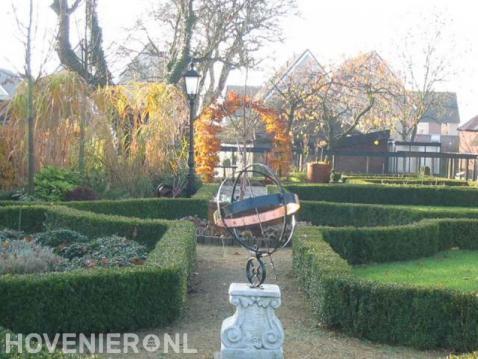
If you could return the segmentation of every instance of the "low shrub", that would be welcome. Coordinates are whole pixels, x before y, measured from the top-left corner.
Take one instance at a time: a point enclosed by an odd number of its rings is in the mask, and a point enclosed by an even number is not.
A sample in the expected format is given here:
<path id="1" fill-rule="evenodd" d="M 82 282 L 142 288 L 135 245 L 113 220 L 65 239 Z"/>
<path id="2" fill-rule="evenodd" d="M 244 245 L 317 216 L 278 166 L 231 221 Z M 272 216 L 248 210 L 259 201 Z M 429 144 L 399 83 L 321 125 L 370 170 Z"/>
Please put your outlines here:
<path id="1" fill-rule="evenodd" d="M 18 231 L 9 229 L 5 229 L 0 231 L 0 245 L 2 241 L 7 241 L 20 240 L 24 238 L 25 237 L 25 233 L 21 231 Z"/>
<path id="2" fill-rule="evenodd" d="M 0 308 L 0 324 L 16 332 L 62 333 L 123 331 L 162 326 L 177 318 L 182 308 L 186 295 L 187 281 L 195 261 L 195 248 L 196 242 L 194 225 L 188 222 L 132 218 L 91 213 L 64 207 L 50 206 L 13 206 L 0 208 L 0 225 L 12 224 L 16 229 L 19 223 L 18 216 L 21 212 L 23 219 L 20 227 L 27 232 L 37 231 L 46 217 L 49 226 L 57 224 L 61 227 L 79 231 L 83 234 L 92 237 L 107 236 L 117 234 L 147 246 L 151 251 L 144 265 L 120 268 L 100 268 L 93 270 L 82 269 L 69 272 L 0 276 L 0 297 L 2 301 Z"/>
<path id="3" fill-rule="evenodd" d="M 55 229 L 35 234 L 34 238 L 39 244 L 47 246 L 52 247 L 66 246 L 72 243 L 85 243 L 89 241 L 88 237 L 85 236 L 77 232 L 67 229 Z"/>
<path id="4" fill-rule="evenodd" d="M 52 248 L 44 247 L 30 240 L 19 240 L 7 241 L 9 240 L 1 242 L 0 247 L 0 275 L 9 274 L 39 273 L 52 271 L 63 262 L 63 259 L 55 254 L 54 253 Z"/>
<path id="5" fill-rule="evenodd" d="M 167 198 L 159 199 L 152 198 L 148 199 L 132 199 L 112 201 L 108 200 L 104 200 L 88 202 L 72 202 L 64 203 L 65 206 L 81 210 L 104 214 L 133 217 L 148 219 L 160 218 L 167 219 L 180 219 L 189 216 L 197 216 L 203 218 L 207 218 L 208 208 L 208 201 L 200 199 L 171 199 Z"/>
<path id="6" fill-rule="evenodd" d="M 48 201 L 60 201 L 64 199 L 65 194 L 80 185 L 81 181 L 80 175 L 73 171 L 52 166 L 46 166 L 39 171 L 35 176 L 35 197 L 41 200 Z"/>
<path id="7" fill-rule="evenodd" d="M 466 294 L 451 290 L 436 288 L 423 288 L 379 283 L 371 281 L 361 280 L 353 276 L 346 261 L 340 257 L 324 239 L 319 227 L 300 228 L 294 239 L 294 270 L 307 294 L 318 322 L 330 328 L 337 329 L 351 335 L 389 344 L 414 346 L 422 349 L 445 348 L 463 352 L 478 348 L 478 297 L 472 294 Z"/>
<path id="8" fill-rule="evenodd" d="M 421 213 L 410 208 L 393 206 L 389 206 L 362 204 L 336 203 L 313 201 L 301 201 L 301 208 L 298 214 L 299 220 L 311 223 L 315 225 L 334 226 L 368 226 L 391 225 L 405 224 L 413 222 L 425 217 Z"/>
<path id="9" fill-rule="evenodd" d="M 474 219 L 458 218 L 454 219 L 444 219 L 438 221 L 439 227 L 440 241 L 442 249 L 447 249 L 455 246 L 463 249 L 478 250 L 478 221 Z"/>
<path id="10" fill-rule="evenodd" d="M 62 271 L 66 271 L 81 268 L 102 268 L 125 267 L 135 265 L 140 265 L 144 264 L 148 253 L 145 247 L 134 241 L 128 240 L 122 237 L 114 236 L 98 238 L 88 243 L 73 243 L 65 247 L 59 248 L 58 254 L 70 260 L 63 262 Z"/>
<path id="11" fill-rule="evenodd" d="M 35 206 L 29 204 L 27 205 L 16 205 L 16 202 L 13 202 L 15 205 L 0 207 L 0 228 L 12 229 L 29 233 L 40 232 L 44 229 L 43 224 L 45 219 L 46 209 L 49 207 L 39 205 Z"/>
<path id="12" fill-rule="evenodd" d="M 297 194 L 301 200 L 356 203 L 381 204 L 443 206 L 453 206 L 474 207 L 478 201 L 478 189 L 470 187 L 450 187 L 409 185 L 405 186 L 395 185 L 389 185 L 385 186 L 377 184 L 361 185 L 355 184 L 311 184 L 309 185 L 287 185 L 286 187 L 289 191 Z M 274 187 L 269 190 L 273 191 Z"/>
<path id="13" fill-rule="evenodd" d="M 366 183 L 386 184 L 405 185 L 415 185 L 438 186 L 457 186 L 464 187 L 468 186 L 468 182 L 464 180 L 460 180 L 441 178 L 360 178 L 360 180 Z"/>
<path id="14" fill-rule="evenodd" d="M 14 342 L 18 342 L 20 338 L 19 336 L 7 329 L 0 327 L 0 359 L 88 359 L 95 359 L 99 358 L 95 355 L 65 354 L 60 351 L 56 351 L 52 353 L 49 353 L 46 347 L 43 347 L 40 352 L 36 353 L 27 353 L 23 346 L 23 349 L 20 353 L 16 345 L 12 345 L 9 349 L 9 353 L 7 353 L 7 344 L 6 342 L 8 334 L 10 337 L 10 341 Z M 25 341 L 25 335 L 21 338 Z"/>
<path id="15" fill-rule="evenodd" d="M 96 192 L 90 188 L 88 187 L 77 187 L 72 190 L 67 192 L 63 198 L 67 201 L 90 201 L 97 200 L 98 196 Z"/>
<path id="16" fill-rule="evenodd" d="M 439 226 L 438 222 L 433 220 L 425 220 L 421 222 L 407 225 L 382 227 L 362 228 L 347 227 L 333 228 L 322 227 L 321 232 L 324 240 L 328 242 L 335 252 L 339 254 L 351 264 L 360 264 L 378 262 L 385 262 L 414 259 L 435 254 L 444 247 L 440 244 Z"/>
<path id="17" fill-rule="evenodd" d="M 320 227 L 322 238 L 341 256 L 351 264 L 381 263 L 385 262 L 407 260 L 433 255 L 437 252 L 455 247 L 463 249 L 478 249 L 478 219 L 469 218 L 437 218 L 435 219 L 427 219 L 414 223 L 403 225 L 368 227 Z"/>

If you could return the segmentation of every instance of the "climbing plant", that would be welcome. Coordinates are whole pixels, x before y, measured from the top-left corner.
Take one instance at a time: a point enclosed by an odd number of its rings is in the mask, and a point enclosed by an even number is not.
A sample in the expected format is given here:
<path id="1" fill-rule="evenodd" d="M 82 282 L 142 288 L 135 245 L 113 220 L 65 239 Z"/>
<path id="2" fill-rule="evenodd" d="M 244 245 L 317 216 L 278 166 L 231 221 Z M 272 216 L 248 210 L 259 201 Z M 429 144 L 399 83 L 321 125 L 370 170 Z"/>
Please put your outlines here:
<path id="1" fill-rule="evenodd" d="M 223 102 L 218 102 L 204 109 L 202 113 L 197 120 L 195 125 L 197 135 L 195 144 L 197 171 L 204 181 L 209 182 L 213 180 L 214 174 L 214 170 L 220 160 L 218 154 L 221 142 L 218 136 L 221 132 L 223 128 L 221 123 L 224 118 L 232 115 L 242 108 L 246 108 L 252 110 L 259 115 L 260 119 L 264 122 L 266 131 L 272 139 L 272 148 L 267 157 L 268 164 L 280 175 L 286 175 L 289 171 L 292 155 L 292 148 L 291 137 L 289 133 L 286 119 L 277 112 L 269 108 L 259 101 L 256 101 L 247 96 L 241 96 L 231 91 Z"/>

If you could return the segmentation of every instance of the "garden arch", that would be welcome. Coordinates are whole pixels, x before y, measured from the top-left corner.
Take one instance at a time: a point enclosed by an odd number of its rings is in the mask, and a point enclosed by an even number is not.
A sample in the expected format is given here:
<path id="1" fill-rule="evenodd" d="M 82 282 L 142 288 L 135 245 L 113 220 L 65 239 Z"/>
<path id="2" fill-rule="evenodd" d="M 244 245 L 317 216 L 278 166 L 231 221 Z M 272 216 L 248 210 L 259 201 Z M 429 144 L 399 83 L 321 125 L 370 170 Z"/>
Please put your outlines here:
<path id="1" fill-rule="evenodd" d="M 252 110 L 257 113 L 265 125 L 266 131 L 272 138 L 272 148 L 268 156 L 269 165 L 281 176 L 288 174 L 292 156 L 292 144 L 291 137 L 288 130 L 287 121 L 276 111 L 264 105 L 261 101 L 257 101 L 247 96 L 241 96 L 234 92 L 230 92 L 223 103 L 216 103 L 211 105 L 204 110 L 198 118 L 195 125 L 197 134 L 195 148 L 196 153 L 197 173 L 207 182 L 212 182 L 214 175 L 214 170 L 219 161 L 218 153 L 221 147 L 221 142 L 218 136 L 222 130 L 221 122 L 224 118 L 233 114 L 241 108 L 247 108 Z"/>

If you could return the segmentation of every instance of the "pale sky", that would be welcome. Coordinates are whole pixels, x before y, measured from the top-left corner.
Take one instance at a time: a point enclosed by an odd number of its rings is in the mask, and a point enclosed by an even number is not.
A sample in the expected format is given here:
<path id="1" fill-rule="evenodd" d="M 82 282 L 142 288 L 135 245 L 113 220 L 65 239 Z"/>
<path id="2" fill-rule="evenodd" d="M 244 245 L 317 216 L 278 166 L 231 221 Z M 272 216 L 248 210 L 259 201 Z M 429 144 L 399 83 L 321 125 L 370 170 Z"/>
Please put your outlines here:
<path id="1" fill-rule="evenodd" d="M 406 32 L 412 30 L 420 34 L 425 30 L 423 24 L 428 24 L 435 13 L 448 24 L 442 30 L 448 42 L 445 47 L 454 43 L 450 57 L 452 75 L 447 83 L 442 85 L 440 89 L 457 92 L 462 124 L 478 113 L 478 27 L 477 23 L 478 1 L 470 0 L 298 0 L 299 9 L 301 16 L 284 20 L 286 42 L 263 48 L 262 53 L 264 59 L 260 69 L 248 69 L 248 84 L 255 85 L 260 84 L 272 74 L 273 70 L 277 68 L 290 57 L 307 49 L 311 50 L 322 64 L 336 63 L 346 57 L 354 56 L 361 52 L 375 50 L 394 68 L 399 68 L 397 53 L 401 40 Z M 126 29 L 134 24 L 135 20 L 149 11 L 154 0 L 98 0 L 98 10 L 103 31 L 105 49 L 125 40 Z M 0 68 L 6 68 L 14 71 L 23 68 L 23 48 L 11 8 L 12 0 L 0 0 Z M 56 22 L 55 14 L 48 8 L 52 0 L 35 0 L 38 8 L 38 29 L 35 52 L 37 65 L 48 51 L 47 41 L 52 39 Z M 236 71 L 229 80 L 229 84 L 244 84 L 245 72 Z M 14 0 L 20 16 L 25 17 L 27 0 Z M 57 61 L 53 52 L 47 69 L 51 70 Z M 418 35 L 417 50 L 425 44 Z M 119 68 L 112 67 L 117 72 Z"/>

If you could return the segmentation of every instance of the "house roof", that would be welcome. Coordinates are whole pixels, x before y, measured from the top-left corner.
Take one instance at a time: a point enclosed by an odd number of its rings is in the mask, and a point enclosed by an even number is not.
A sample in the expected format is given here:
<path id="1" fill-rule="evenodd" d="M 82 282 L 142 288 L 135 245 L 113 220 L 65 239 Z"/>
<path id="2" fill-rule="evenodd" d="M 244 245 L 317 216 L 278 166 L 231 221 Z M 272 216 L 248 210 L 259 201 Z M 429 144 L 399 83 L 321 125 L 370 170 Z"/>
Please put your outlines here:
<path id="1" fill-rule="evenodd" d="M 383 77 L 385 73 L 397 81 L 399 80 L 394 72 L 390 67 L 390 66 L 380 55 L 377 51 L 373 50 L 368 52 L 363 53 L 359 53 L 358 55 L 349 58 L 345 60 L 340 64 L 339 69 L 345 68 L 350 64 L 354 64 L 357 66 L 363 66 L 364 70 L 368 70 L 370 75 L 371 71 L 382 70 L 381 76 Z"/>
<path id="2" fill-rule="evenodd" d="M 459 131 L 470 132 L 478 132 L 478 115 L 476 115 L 464 124 L 458 128 Z"/>
<path id="3" fill-rule="evenodd" d="M 458 107 L 457 96 L 455 92 L 434 92 L 433 95 L 434 97 L 432 106 L 428 110 L 422 118 L 421 122 L 434 122 L 442 124 L 447 123 L 460 123 L 459 109 Z"/>
<path id="4" fill-rule="evenodd" d="M 163 81 L 166 72 L 167 54 L 165 51 L 158 50 L 153 44 L 148 43 L 140 52 L 136 54 L 126 66 L 119 76 L 119 83 L 123 84 L 132 81 L 154 82 Z"/>
<path id="5" fill-rule="evenodd" d="M 268 100 L 275 91 L 275 88 L 278 87 L 286 80 L 295 72 L 307 66 L 312 68 L 308 71 L 326 72 L 316 58 L 309 49 L 307 49 L 298 56 L 294 56 L 282 66 L 279 69 L 265 84 L 257 93 L 255 97 L 259 100 Z"/>
<path id="6" fill-rule="evenodd" d="M 12 98 L 20 81 L 20 77 L 14 73 L 8 70 L 4 69 L 0 69 L 0 100 L 5 101 L 3 100 L 8 100 Z"/>
<path id="7" fill-rule="evenodd" d="M 337 143 L 337 147 L 343 147 L 354 146 L 364 144 L 373 144 L 373 142 L 377 140 L 379 141 L 383 141 L 387 142 L 390 137 L 390 130 L 383 130 L 381 131 L 377 131 L 364 134 L 360 133 L 347 136 L 343 138 Z"/>

